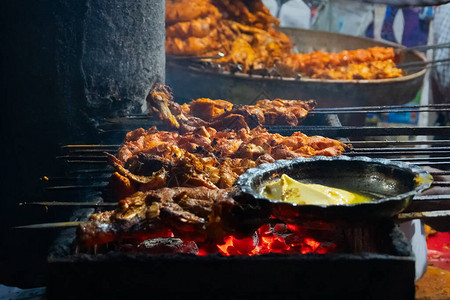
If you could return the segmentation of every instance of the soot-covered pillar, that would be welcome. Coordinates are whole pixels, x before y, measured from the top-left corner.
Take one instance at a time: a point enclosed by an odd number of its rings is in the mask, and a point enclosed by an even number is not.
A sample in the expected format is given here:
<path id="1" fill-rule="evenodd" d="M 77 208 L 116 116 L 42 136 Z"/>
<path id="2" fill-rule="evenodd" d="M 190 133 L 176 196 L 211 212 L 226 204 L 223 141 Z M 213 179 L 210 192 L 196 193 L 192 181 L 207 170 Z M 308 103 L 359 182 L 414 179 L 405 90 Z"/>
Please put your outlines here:
<path id="1" fill-rule="evenodd" d="M 164 82 L 165 68 L 164 38 L 165 34 L 164 19 L 164 0 L 91 0 L 87 1 L 55 0 L 56 47 L 56 60 L 58 91 L 57 97 L 63 101 L 72 117 L 78 120 L 80 112 L 83 120 L 94 126 L 101 117 L 111 117 L 141 112 L 145 107 L 144 99 L 154 82 Z"/>

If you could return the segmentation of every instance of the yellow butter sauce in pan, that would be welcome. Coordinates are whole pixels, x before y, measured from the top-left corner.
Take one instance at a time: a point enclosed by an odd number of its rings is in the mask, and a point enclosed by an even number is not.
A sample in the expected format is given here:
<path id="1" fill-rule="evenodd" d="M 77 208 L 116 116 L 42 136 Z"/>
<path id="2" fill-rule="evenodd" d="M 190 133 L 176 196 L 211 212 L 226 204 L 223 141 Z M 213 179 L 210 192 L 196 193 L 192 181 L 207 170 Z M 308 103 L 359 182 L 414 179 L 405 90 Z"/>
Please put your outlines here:
<path id="1" fill-rule="evenodd" d="M 371 198 L 360 193 L 352 192 L 341 189 L 326 186 L 318 184 L 306 184 L 295 180 L 287 175 L 283 174 L 279 180 L 266 184 L 262 190 L 261 195 L 269 199 L 299 204 L 320 205 L 344 205 L 362 203 L 371 201 Z"/>

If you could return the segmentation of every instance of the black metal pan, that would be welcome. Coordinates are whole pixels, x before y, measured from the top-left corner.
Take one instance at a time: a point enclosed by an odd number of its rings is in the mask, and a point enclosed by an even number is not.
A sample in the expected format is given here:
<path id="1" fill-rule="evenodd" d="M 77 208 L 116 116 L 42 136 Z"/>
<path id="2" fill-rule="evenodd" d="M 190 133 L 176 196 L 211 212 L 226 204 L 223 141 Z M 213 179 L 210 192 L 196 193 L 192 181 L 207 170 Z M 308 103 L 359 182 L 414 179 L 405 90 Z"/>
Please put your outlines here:
<path id="1" fill-rule="evenodd" d="M 263 164 L 256 168 L 250 169 L 239 178 L 238 184 L 241 194 L 240 201 L 249 202 L 269 210 L 273 216 L 287 223 L 294 224 L 313 224 L 317 226 L 323 223 L 335 223 L 341 221 L 358 220 L 362 221 L 377 218 L 391 218 L 399 213 L 409 205 L 413 197 L 431 186 L 432 178 L 430 174 L 417 166 L 399 162 L 376 158 L 339 156 L 333 157 L 318 156 L 311 158 L 298 158 L 291 160 L 279 160 L 270 164 Z M 361 192 L 374 196 L 371 202 L 348 205 L 304 205 L 267 199 L 260 194 L 261 189 L 267 183 L 278 179 L 283 173 L 304 183 L 315 183 L 356 192 Z"/>

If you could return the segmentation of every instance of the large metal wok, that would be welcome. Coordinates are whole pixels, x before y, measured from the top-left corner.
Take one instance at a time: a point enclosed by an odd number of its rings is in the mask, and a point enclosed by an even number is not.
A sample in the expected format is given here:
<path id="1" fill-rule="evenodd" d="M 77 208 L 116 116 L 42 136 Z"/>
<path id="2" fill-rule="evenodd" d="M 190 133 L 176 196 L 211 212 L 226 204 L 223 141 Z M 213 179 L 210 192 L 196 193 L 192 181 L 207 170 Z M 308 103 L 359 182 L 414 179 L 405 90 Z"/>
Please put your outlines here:
<path id="1" fill-rule="evenodd" d="M 250 169 L 239 178 L 238 185 L 242 195 L 240 201 L 251 202 L 255 205 L 260 205 L 265 211 L 269 210 L 274 217 L 291 224 L 303 224 L 301 225 L 328 223 L 336 224 L 341 221 L 356 220 L 364 221 L 376 218 L 390 218 L 398 214 L 409 205 L 413 197 L 429 187 L 432 181 L 431 175 L 417 166 L 385 159 L 376 159 L 365 157 L 356 157 L 340 156 L 332 157 L 318 156 L 311 158 L 298 158 L 291 160 L 279 160 L 270 164 L 263 164 L 256 168 Z M 347 205 L 318 205 L 298 204 L 268 199 L 259 194 L 265 184 L 278 179 L 283 174 L 305 183 L 314 183 L 363 193 L 374 196 L 371 202 Z"/>
<path id="2" fill-rule="evenodd" d="M 168 60 L 166 70 L 166 83 L 172 87 L 176 98 L 184 101 L 204 97 L 216 99 L 225 99 L 235 103 L 249 104 L 261 99 L 273 99 L 277 98 L 292 99 L 317 99 L 319 107 L 339 107 L 377 105 L 397 105 L 407 103 L 414 99 L 422 84 L 426 71 L 425 67 L 413 70 L 416 72 L 399 78 L 374 80 L 332 80 L 301 78 L 302 79 L 272 77 L 239 73 L 221 72 L 210 69 Z M 399 50 L 403 49 L 401 45 L 352 36 L 326 32 L 288 28 L 281 29 L 290 36 L 295 44 L 295 51 L 306 53 L 319 50 L 333 52 L 378 46 L 393 47 Z M 421 53 L 407 51 L 402 56 L 402 62 L 409 62 L 426 61 L 425 57 Z"/>

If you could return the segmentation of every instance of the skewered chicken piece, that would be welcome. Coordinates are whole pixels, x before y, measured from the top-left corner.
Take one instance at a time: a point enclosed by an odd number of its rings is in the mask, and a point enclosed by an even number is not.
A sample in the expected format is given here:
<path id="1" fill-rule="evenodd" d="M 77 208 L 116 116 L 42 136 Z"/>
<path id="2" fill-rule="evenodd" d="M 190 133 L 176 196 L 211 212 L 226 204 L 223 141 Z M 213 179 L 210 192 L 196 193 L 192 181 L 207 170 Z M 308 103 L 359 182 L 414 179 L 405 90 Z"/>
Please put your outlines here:
<path id="1" fill-rule="evenodd" d="M 312 110 L 317 103 L 313 100 L 306 101 L 294 100 L 284 100 L 280 99 L 270 100 L 260 100 L 254 105 L 236 106 L 229 102 L 224 100 L 213 100 L 205 98 L 201 98 L 193 101 L 189 104 L 180 105 L 173 101 L 173 97 L 163 85 L 157 85 L 152 90 L 147 97 L 148 106 L 152 109 L 156 116 L 172 128 L 177 129 L 181 132 L 190 132 L 202 126 L 213 128 L 220 131 L 229 129 L 238 130 L 242 128 L 249 129 L 261 125 L 288 125 L 295 126 L 307 116 L 308 112 Z"/>
<path id="2" fill-rule="evenodd" d="M 248 169 L 278 159 L 288 159 L 318 155 L 339 155 L 349 147 L 338 141 L 318 136 L 309 137 L 299 132 L 287 137 L 277 134 L 272 134 L 260 126 L 250 129 L 250 124 L 297 124 L 314 106 L 314 101 L 276 100 L 261 100 L 256 105 L 236 106 L 224 100 L 199 99 L 189 104 L 180 105 L 175 102 L 165 86 L 160 85 L 151 91 L 147 99 L 157 116 L 179 131 L 158 131 L 155 126 L 147 131 L 141 128 L 127 133 L 125 141 L 118 151 L 117 157 L 109 154 L 110 162 L 116 170 L 110 181 L 110 190 L 119 202 L 117 210 L 93 214 L 89 221 L 78 228 L 78 241 L 85 246 L 99 245 L 114 241 L 131 240 L 142 240 L 158 236 L 169 231 L 179 238 L 196 241 L 221 240 L 225 234 L 252 232 L 269 219 L 270 213 L 234 200 L 234 186 L 239 176 Z M 255 214 L 256 209 L 258 217 L 247 218 L 248 214 Z M 239 121 L 230 125 L 227 121 Z M 236 128 L 224 130 L 217 130 L 223 128 Z"/>
<path id="3" fill-rule="evenodd" d="M 291 159 L 297 157 L 308 157 L 318 155 L 332 156 L 341 154 L 349 147 L 339 141 L 318 136 L 309 137 L 299 132 L 287 137 L 270 133 L 265 129 L 257 127 L 252 130 L 243 128 L 237 131 L 217 131 L 212 128 L 199 127 L 196 131 L 185 134 L 175 132 L 157 131 L 155 127 L 147 131 L 141 128 L 127 134 L 125 142 L 119 150 L 117 157 L 110 155 L 110 160 L 116 171 L 110 182 L 111 188 L 115 193 L 115 201 L 119 197 L 128 196 L 135 191 L 146 191 L 166 187 L 194 187 L 199 186 L 214 189 L 230 188 L 247 169 L 255 167 L 263 163 L 272 162 L 278 159 Z"/>
<path id="4" fill-rule="evenodd" d="M 141 241 L 153 237 L 159 237 L 169 231 L 179 238 L 203 242 L 207 240 L 220 240 L 227 233 L 229 234 L 237 230 L 242 233 L 256 228 L 269 218 L 269 213 L 261 212 L 260 219 L 253 219 L 251 223 L 244 220 L 240 226 L 236 224 L 233 214 L 243 210 L 233 199 L 234 189 L 219 189 L 213 190 L 203 187 L 191 188 L 182 187 L 178 188 L 165 188 L 144 192 L 138 192 L 120 201 L 116 210 L 92 214 L 89 220 L 78 228 L 78 242 L 83 246 L 88 247 L 116 241 L 131 240 L 137 240 Z M 240 219 L 244 217 L 242 215 L 236 218 Z"/>
<path id="5" fill-rule="evenodd" d="M 268 220 L 270 213 L 262 211 L 258 208 L 244 207 L 233 200 L 233 187 L 238 177 L 248 169 L 267 162 L 272 162 L 277 159 L 289 159 L 301 156 L 324 155 L 340 155 L 347 146 L 337 141 L 317 136 L 309 137 L 298 132 L 289 137 L 269 133 L 264 129 L 258 127 L 252 130 L 226 131 L 218 132 L 211 128 L 203 128 L 189 135 L 181 135 L 176 132 L 159 132 L 154 128 L 148 131 L 139 129 L 129 133 L 126 141 L 119 151 L 118 158 L 110 155 L 111 162 L 117 171 L 112 178 L 111 188 L 120 199 L 118 208 L 114 211 L 103 212 L 92 215 L 89 222 L 80 226 L 78 232 L 79 241 L 84 247 L 128 239 L 141 241 L 152 237 L 156 237 L 169 230 L 179 238 L 196 241 L 219 240 L 226 234 L 251 232 Z M 259 217 L 245 218 L 256 210 Z"/>
<path id="6" fill-rule="evenodd" d="M 309 77 L 316 78 L 341 79 L 371 79 L 392 78 L 402 76 L 402 71 L 396 67 L 394 62 L 395 54 L 392 48 L 373 47 L 365 50 L 361 49 L 349 51 L 343 51 L 339 53 L 329 53 L 320 51 L 307 54 L 292 54 L 286 58 L 285 63 L 291 66 L 298 72 Z"/>
<path id="7" fill-rule="evenodd" d="M 197 0 L 192 7 L 190 1 L 183 0 L 179 1 L 166 1 L 166 50 L 168 54 L 180 55 L 215 56 L 220 52 L 226 55 L 220 62 L 242 64 L 244 71 L 272 66 L 276 62 L 292 47 L 289 38 L 283 33 L 274 30 L 273 25 L 279 25 L 279 21 L 270 15 L 269 11 L 260 0 L 249 1 L 245 3 L 239 0 Z M 182 11 L 183 6 L 187 12 Z M 178 12 L 181 15 L 177 18 Z"/>
<path id="8" fill-rule="evenodd" d="M 166 24 L 172 24 L 180 22 L 192 21 L 198 18 L 201 18 L 209 16 L 213 18 L 220 18 L 221 15 L 217 7 L 212 4 L 210 0 L 166 0 Z"/>

